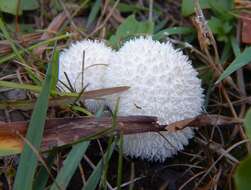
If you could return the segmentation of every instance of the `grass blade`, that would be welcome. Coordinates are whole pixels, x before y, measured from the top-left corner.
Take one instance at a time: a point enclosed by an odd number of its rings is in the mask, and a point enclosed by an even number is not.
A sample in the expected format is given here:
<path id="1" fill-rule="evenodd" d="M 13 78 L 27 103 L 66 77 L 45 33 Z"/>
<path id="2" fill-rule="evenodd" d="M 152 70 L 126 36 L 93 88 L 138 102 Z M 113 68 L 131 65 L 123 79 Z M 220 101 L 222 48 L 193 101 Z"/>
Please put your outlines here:
<path id="1" fill-rule="evenodd" d="M 19 49 L 17 53 L 21 55 L 25 53 L 27 50 L 30 51 L 38 47 L 49 44 L 56 41 L 68 38 L 74 35 L 70 34 L 67 33 L 65 34 L 51 38 L 45 41 L 42 41 L 29 47 L 25 49 L 20 50 Z M 0 59 L 0 64 L 2 64 L 10 60 L 15 58 L 17 56 L 14 51 L 14 53 L 8 54 L 10 55 L 5 56 Z"/>
<path id="2" fill-rule="evenodd" d="M 251 61 L 251 47 L 247 47 L 242 53 L 238 55 L 235 59 L 225 70 L 221 75 L 219 79 L 216 81 L 216 85 L 218 83 L 230 75 L 234 72 L 236 71 L 247 64 Z"/>
<path id="3" fill-rule="evenodd" d="M 15 89 L 20 89 L 29 90 L 35 92 L 39 92 L 41 91 L 41 87 L 39 86 L 27 84 L 22 84 L 14 82 L 4 81 L 0 81 L 0 87 L 10 88 Z"/>
<path id="4" fill-rule="evenodd" d="M 49 174 L 45 167 L 43 166 L 42 166 L 38 173 L 36 177 L 36 179 L 33 185 L 34 189 L 37 190 L 44 190 L 46 186 L 47 182 L 49 178 Z M 47 159 L 48 168 L 51 168 L 55 159 L 57 154 L 56 153 L 58 152 L 54 151 L 51 151 L 48 156 Z"/>
<path id="5" fill-rule="evenodd" d="M 49 64 L 45 81 L 44 86 L 43 84 L 42 90 L 38 99 L 35 105 L 31 118 L 28 131 L 26 135 L 26 139 L 35 147 L 33 148 L 39 149 L 42 139 L 46 117 L 48 105 L 48 101 L 50 93 L 52 76 L 52 68 L 53 64 Z M 25 143 L 23 151 L 21 155 L 20 162 L 17 171 L 16 177 L 14 183 L 14 190 L 30 190 L 32 189 L 33 179 L 36 169 L 37 163 L 37 158 L 30 147 L 26 144 Z"/>
<path id="6" fill-rule="evenodd" d="M 104 157 L 104 167 L 101 178 L 100 183 L 100 189 L 107 189 L 106 187 L 106 183 L 107 173 L 109 166 L 109 162 L 110 158 Z M 117 115 L 119 106 L 119 102 L 120 98 L 118 98 L 116 104 L 114 112 L 112 115 L 112 128 L 114 129 L 116 128 L 117 120 Z M 110 137 L 109 138 L 108 143 L 107 152 L 111 152 L 112 150 L 112 144 L 115 143 L 117 144 L 117 138 L 112 136 Z"/>
<path id="7" fill-rule="evenodd" d="M 185 34 L 183 35 L 188 34 L 195 33 L 194 29 L 190 27 L 174 27 L 166 29 L 160 31 L 153 35 L 153 39 L 156 40 L 160 40 L 167 37 L 168 36 L 176 34 Z"/>
<path id="8" fill-rule="evenodd" d="M 77 168 L 89 145 L 89 142 L 83 142 L 73 146 L 72 150 L 71 150 L 63 164 L 63 166 L 60 170 L 56 178 L 56 181 L 62 189 L 66 189 L 68 184 L 69 183 Z M 50 189 L 51 190 L 58 190 L 58 188 L 55 182 L 54 182 Z"/>
<path id="9" fill-rule="evenodd" d="M 104 159 L 101 159 L 94 170 L 91 175 L 88 179 L 85 185 L 86 186 L 83 186 L 82 190 L 95 190 L 99 182 L 103 172 L 104 164 Z M 104 155 L 104 157 L 106 160 L 110 160 L 112 154 L 115 146 L 115 143 L 112 143 L 111 147 L 107 151 Z"/>
<path id="10" fill-rule="evenodd" d="M 86 27 L 89 28 L 96 18 L 101 8 L 101 0 L 96 0 L 93 6 L 92 7 L 90 14 L 89 14 Z"/>
<path id="11" fill-rule="evenodd" d="M 231 36 L 231 40 L 230 38 L 232 49 L 233 51 L 235 56 L 238 56 L 241 52 L 239 45 L 236 38 L 233 36 Z"/>
<path id="12" fill-rule="evenodd" d="M 30 66 L 28 66 L 26 62 L 22 56 L 21 55 L 20 51 L 17 49 L 16 44 L 15 44 L 6 28 L 4 23 L 2 19 L 0 17 L 0 28 L 4 36 L 10 44 L 11 48 L 12 48 L 15 55 L 22 63 L 22 64 L 25 68 L 32 80 L 33 79 L 35 81 L 39 81 L 39 80 L 32 70 Z M 24 51 L 26 50 L 22 48 L 22 51 Z"/>
<path id="13" fill-rule="evenodd" d="M 53 58 L 52 63 L 53 64 L 52 69 L 52 75 L 51 88 L 51 92 L 56 92 L 56 88 L 58 80 L 58 61 L 57 61 L 59 58 L 59 50 L 55 49 Z"/>
<path id="14" fill-rule="evenodd" d="M 13 50 L 15 54 L 21 62 L 25 63 L 25 60 L 24 59 L 19 52 L 12 40 L 4 24 L 2 19 L 0 17 L 0 28 L 4 36 L 8 41 L 10 43 L 11 47 Z"/>
<path id="15" fill-rule="evenodd" d="M 123 134 L 120 134 L 119 145 L 119 154 L 118 163 L 118 167 L 117 182 L 117 189 L 120 190 L 121 188 L 122 179 L 123 167 Z"/>

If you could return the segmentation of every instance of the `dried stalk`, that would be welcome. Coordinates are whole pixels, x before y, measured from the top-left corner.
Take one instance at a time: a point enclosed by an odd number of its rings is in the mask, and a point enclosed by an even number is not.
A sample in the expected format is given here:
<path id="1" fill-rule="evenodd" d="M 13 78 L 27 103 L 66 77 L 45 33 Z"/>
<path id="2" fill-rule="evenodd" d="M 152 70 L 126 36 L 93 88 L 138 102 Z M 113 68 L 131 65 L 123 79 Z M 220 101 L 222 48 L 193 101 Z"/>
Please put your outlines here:
<path id="1" fill-rule="evenodd" d="M 74 143 L 77 141 L 94 139 L 106 136 L 112 135 L 116 135 L 121 133 L 126 134 L 130 134 L 150 132 L 158 132 L 162 131 L 173 132 L 184 129 L 186 127 L 199 127 L 213 125 L 221 125 L 240 124 L 244 121 L 240 119 L 235 119 L 228 117 L 217 115 L 208 115 L 204 114 L 191 119 L 187 119 L 173 123 L 169 125 L 159 125 L 156 117 L 144 116 L 136 116 L 118 117 L 116 123 L 116 128 L 112 128 L 112 117 L 106 117 L 98 118 L 92 117 L 70 118 L 61 118 L 47 119 L 45 126 L 45 130 L 42 145 L 42 150 L 47 150 L 53 147 L 57 147 Z M 0 123 L 0 147 L 5 145 L 7 141 L 10 142 L 15 142 L 20 148 L 20 153 L 24 143 L 20 136 L 25 136 L 28 126 L 28 122 L 24 121 L 18 122 Z"/>

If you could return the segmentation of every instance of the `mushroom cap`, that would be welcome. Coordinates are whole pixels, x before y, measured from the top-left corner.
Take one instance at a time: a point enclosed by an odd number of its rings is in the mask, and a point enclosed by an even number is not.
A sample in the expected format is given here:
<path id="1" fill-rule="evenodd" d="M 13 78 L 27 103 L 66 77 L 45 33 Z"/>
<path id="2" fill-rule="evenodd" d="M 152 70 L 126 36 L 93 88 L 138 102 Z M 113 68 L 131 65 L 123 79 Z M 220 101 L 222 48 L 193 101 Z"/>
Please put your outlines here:
<path id="1" fill-rule="evenodd" d="M 104 72 L 106 68 L 109 63 L 111 54 L 113 54 L 113 50 L 105 45 L 104 42 L 95 40 L 96 41 L 88 40 L 79 41 L 71 44 L 69 48 L 61 52 L 59 58 L 59 80 L 65 84 L 65 85 L 70 86 L 65 76 L 64 71 L 66 73 L 72 86 L 74 87 L 77 92 L 80 92 L 86 86 L 86 90 L 90 90 L 99 89 L 103 87 L 103 82 Z M 70 91 L 65 87 L 59 83 L 60 87 L 61 87 L 66 91 Z M 83 63 L 83 57 L 85 58 Z M 81 79 L 83 74 L 83 80 Z"/>
<path id="2" fill-rule="evenodd" d="M 131 87 L 129 90 L 120 94 L 120 98 L 118 115 L 122 116 L 129 115 L 142 115 L 157 116 L 160 124 L 168 124 L 177 121 L 197 116 L 201 113 L 203 104 L 203 90 L 201 87 L 201 80 L 197 77 L 198 73 L 192 66 L 188 58 L 179 50 L 174 48 L 170 42 L 162 43 L 155 41 L 150 37 L 141 37 L 127 41 L 113 57 L 112 64 L 109 65 L 105 73 L 104 81 L 105 87 L 110 87 L 126 85 Z M 184 145 L 188 144 L 188 139 L 194 136 L 192 128 L 186 128 L 174 133 L 163 132 L 159 133 L 151 132 L 140 134 L 125 135 L 123 149 L 126 154 L 132 157 L 137 157 L 153 161 L 163 161 L 167 158 L 177 153 L 177 151 L 182 150 Z M 112 110 L 114 110 L 118 95 L 112 95 L 105 100 Z"/>

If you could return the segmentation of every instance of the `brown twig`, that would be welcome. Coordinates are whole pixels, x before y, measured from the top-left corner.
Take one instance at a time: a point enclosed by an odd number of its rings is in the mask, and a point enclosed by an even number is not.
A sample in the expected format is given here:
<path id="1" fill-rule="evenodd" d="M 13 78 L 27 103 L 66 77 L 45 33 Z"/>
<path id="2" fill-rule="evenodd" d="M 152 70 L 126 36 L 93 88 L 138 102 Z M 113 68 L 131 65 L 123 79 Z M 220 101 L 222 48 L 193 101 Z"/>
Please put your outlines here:
<path id="1" fill-rule="evenodd" d="M 89 139 L 98 138 L 109 135 L 113 134 L 114 135 L 121 133 L 126 134 L 131 134 L 149 132 L 158 132 L 166 130 L 171 133 L 180 130 L 184 129 L 186 127 L 199 127 L 213 125 L 222 125 L 239 124 L 243 122 L 241 119 L 235 119 L 228 117 L 217 115 L 201 115 L 191 119 L 187 119 L 173 123 L 167 126 L 159 125 L 156 117 L 144 116 L 137 116 L 117 117 L 117 123 L 116 128 L 112 128 L 112 118 L 110 117 L 96 118 L 92 117 L 70 118 L 62 118 L 48 119 L 46 122 L 45 129 L 42 146 L 42 150 L 47 150 L 53 147 L 63 146 L 64 145 L 71 144 L 84 138 Z M 18 122 L 0 123 L 0 144 L 7 141 L 16 142 L 21 148 L 23 145 L 23 141 L 20 139 L 18 134 L 25 136 L 26 130 L 27 132 L 28 122 L 24 121 L 22 122 Z"/>

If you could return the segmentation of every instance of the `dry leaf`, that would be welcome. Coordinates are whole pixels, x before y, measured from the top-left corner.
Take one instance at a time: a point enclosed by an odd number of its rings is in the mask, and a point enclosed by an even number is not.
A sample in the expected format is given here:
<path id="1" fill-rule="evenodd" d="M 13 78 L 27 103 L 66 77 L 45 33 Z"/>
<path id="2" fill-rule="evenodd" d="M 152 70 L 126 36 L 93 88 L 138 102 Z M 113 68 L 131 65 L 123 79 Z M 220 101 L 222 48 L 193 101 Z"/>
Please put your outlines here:
<path id="1" fill-rule="evenodd" d="M 165 127 L 166 130 L 170 132 L 176 132 L 177 130 L 181 130 L 185 128 L 186 127 L 194 127 L 211 126 L 218 126 L 234 124 L 239 124 L 243 123 L 243 120 L 241 119 L 235 119 L 235 118 L 218 115 L 214 115 L 204 114 L 191 119 L 187 119 L 175 122 Z"/>
<path id="2" fill-rule="evenodd" d="M 197 117 L 176 122 L 171 124 L 167 126 L 162 126 L 158 125 L 157 118 L 148 116 L 137 116 L 117 117 L 117 123 L 116 128 L 112 128 L 112 117 L 106 117 L 98 118 L 92 117 L 70 118 L 56 118 L 47 120 L 45 126 L 45 130 L 41 148 L 44 151 L 52 148 L 61 146 L 71 144 L 84 138 L 95 139 L 113 134 L 117 134 L 121 133 L 126 134 L 131 134 L 149 132 L 158 132 L 167 130 L 169 133 L 178 131 L 176 130 L 181 130 L 187 127 L 198 127 L 212 125 L 220 125 L 239 124 L 243 122 L 241 119 L 235 119 L 228 117 L 217 115 L 208 115 L 204 114 Z M 16 151 L 13 153 L 22 152 L 23 142 L 20 138 L 20 135 L 25 136 L 28 126 L 28 122 L 24 121 L 20 121 L 22 122 L 0 123 L 0 152 L 7 148 L 13 149 Z"/>

